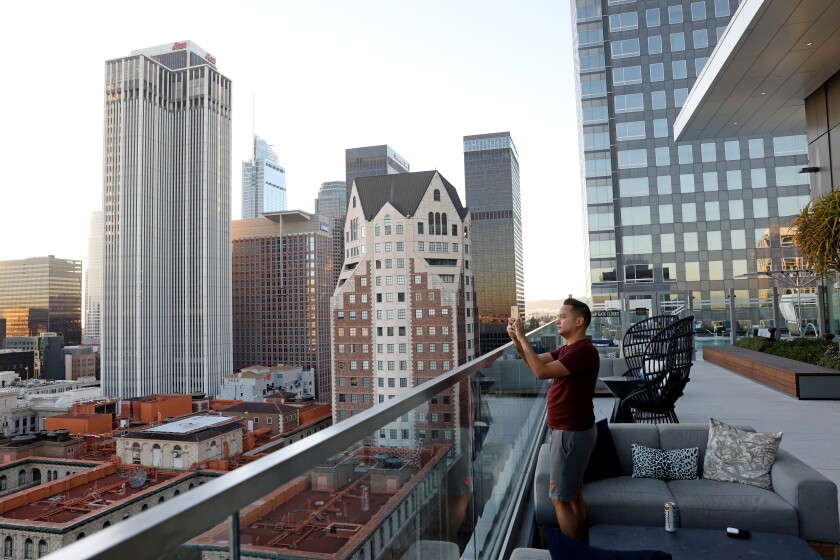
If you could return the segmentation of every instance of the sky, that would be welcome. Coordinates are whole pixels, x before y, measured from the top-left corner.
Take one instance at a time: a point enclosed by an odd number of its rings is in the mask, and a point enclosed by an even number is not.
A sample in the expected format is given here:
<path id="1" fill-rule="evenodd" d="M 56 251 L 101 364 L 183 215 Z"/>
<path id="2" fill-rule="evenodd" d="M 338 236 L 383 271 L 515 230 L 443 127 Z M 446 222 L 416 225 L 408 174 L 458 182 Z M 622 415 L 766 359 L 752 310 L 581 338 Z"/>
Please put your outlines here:
<path id="1" fill-rule="evenodd" d="M 455 185 L 464 201 L 463 135 L 509 131 L 519 151 L 525 269 L 525 300 L 555 299 L 584 293 L 584 267 L 580 164 L 569 2 L 561 0 L 381 2 L 377 1 L 173 2 L 4 2 L 0 8 L 0 46 L 6 79 L 0 91 L 0 104 L 4 109 L 0 141 L 0 260 L 49 255 L 86 261 L 91 213 L 102 208 L 102 189 L 104 61 L 144 48 L 188 39 L 216 56 L 218 70 L 233 81 L 233 134 L 232 219 L 241 218 L 241 161 L 248 159 L 253 132 L 270 142 L 286 170 L 288 207 L 312 212 L 320 183 L 345 178 L 344 149 L 389 143 L 416 171 L 435 169 Z"/>

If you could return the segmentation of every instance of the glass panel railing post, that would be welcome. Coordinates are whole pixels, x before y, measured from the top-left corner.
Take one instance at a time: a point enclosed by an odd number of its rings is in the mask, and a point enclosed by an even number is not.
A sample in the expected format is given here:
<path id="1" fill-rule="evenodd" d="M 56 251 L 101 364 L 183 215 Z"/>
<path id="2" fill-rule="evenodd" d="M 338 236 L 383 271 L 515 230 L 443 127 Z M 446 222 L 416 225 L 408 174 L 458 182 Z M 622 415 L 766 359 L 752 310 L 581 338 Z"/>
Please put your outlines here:
<path id="1" fill-rule="evenodd" d="M 240 560 L 240 532 L 239 511 L 232 513 L 229 519 L 229 560 Z"/>

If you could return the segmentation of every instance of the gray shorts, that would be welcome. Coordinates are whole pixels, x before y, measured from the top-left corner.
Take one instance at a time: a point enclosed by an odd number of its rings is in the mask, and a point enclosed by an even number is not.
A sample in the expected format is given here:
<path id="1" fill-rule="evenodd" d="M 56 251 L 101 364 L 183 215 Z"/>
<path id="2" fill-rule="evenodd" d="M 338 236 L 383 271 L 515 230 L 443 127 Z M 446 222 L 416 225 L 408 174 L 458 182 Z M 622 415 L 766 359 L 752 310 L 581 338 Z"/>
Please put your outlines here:
<path id="1" fill-rule="evenodd" d="M 550 487 L 549 496 L 553 501 L 570 502 L 575 500 L 583 482 L 584 473 L 595 445 L 597 433 L 595 426 L 589 429 L 581 431 L 551 430 L 550 451 Z"/>

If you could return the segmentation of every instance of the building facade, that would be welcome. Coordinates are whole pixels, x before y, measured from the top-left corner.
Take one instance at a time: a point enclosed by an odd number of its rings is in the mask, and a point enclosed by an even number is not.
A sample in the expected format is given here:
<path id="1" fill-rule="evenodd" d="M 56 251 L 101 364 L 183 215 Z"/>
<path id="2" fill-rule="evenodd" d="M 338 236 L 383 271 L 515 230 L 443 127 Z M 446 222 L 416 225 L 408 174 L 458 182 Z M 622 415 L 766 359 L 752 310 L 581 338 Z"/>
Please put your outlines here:
<path id="1" fill-rule="evenodd" d="M 339 421 L 391 398 L 474 358 L 478 353 L 477 309 L 472 268 L 470 217 L 453 186 L 436 171 L 356 179 L 352 188 L 345 228 L 345 263 L 331 303 L 334 386 L 333 391 L 333 419 Z M 409 445 L 415 438 L 456 444 L 457 398 L 447 395 L 441 409 L 420 418 L 406 417 L 379 431 L 380 444 L 392 446 Z"/>
<path id="2" fill-rule="evenodd" d="M 6 337 L 3 342 L 3 348 L 8 349 L 16 349 L 34 353 L 34 375 L 22 378 L 50 379 L 57 380 L 64 379 L 64 360 L 63 356 L 64 340 L 59 333 L 41 333 L 37 336 L 21 337 Z"/>
<path id="3" fill-rule="evenodd" d="M 334 288 L 338 280 L 340 269 L 340 265 L 343 261 L 343 225 L 347 207 L 347 198 L 346 185 L 344 181 L 322 182 L 319 192 L 318 197 L 315 201 L 315 212 L 322 215 L 331 226 L 333 249 L 333 262 L 337 264 L 333 268 L 333 278 L 332 283 Z"/>
<path id="4" fill-rule="evenodd" d="M 42 332 L 57 332 L 62 334 L 68 343 L 77 344 L 81 342 L 81 326 L 82 262 L 73 260 L 59 259 L 51 255 L 46 257 L 37 257 L 18 260 L 0 261 L 0 316 L 7 319 L 7 336 L 36 336 Z M 18 330 L 16 324 L 31 331 L 24 334 Z M 28 314 L 25 320 L 21 318 L 21 314 Z M 20 321 L 26 322 L 25 328 Z"/>
<path id="5" fill-rule="evenodd" d="M 346 149 L 345 153 L 346 173 L 346 179 L 345 183 L 346 193 L 345 204 L 350 198 L 350 192 L 355 178 L 404 173 L 410 172 L 410 164 L 388 145 L 372 146 Z"/>
<path id="6" fill-rule="evenodd" d="M 102 254 L 103 216 L 101 211 L 92 212 L 90 224 L 90 232 L 88 242 L 88 258 L 85 269 L 84 321 L 84 337 L 100 339 L 101 335 L 102 280 Z"/>
<path id="7" fill-rule="evenodd" d="M 278 157 L 268 142 L 258 136 L 254 136 L 252 155 L 250 160 L 242 162 L 242 219 L 249 219 L 258 217 L 268 212 L 277 212 L 287 210 L 286 180 L 285 170 L 279 163 Z"/>
<path id="8" fill-rule="evenodd" d="M 334 287 L 331 228 L 319 215 L 298 211 L 271 213 L 259 218 L 233 222 L 233 369 L 241 369 L 254 364 L 276 365 L 281 363 L 315 370 L 315 398 L 322 402 L 330 402 L 331 382 L 329 297 Z"/>
<path id="9" fill-rule="evenodd" d="M 480 353 L 485 354 L 510 341 L 506 329 L 512 306 L 516 306 L 523 317 L 525 312 L 523 251 L 518 153 L 509 132 L 464 136 L 464 156 L 466 201 L 471 213 L 474 274 L 476 280 L 480 323 Z"/>
<path id="10" fill-rule="evenodd" d="M 214 57 L 188 40 L 142 50 L 105 63 L 103 301 L 102 312 L 102 376 L 104 393 L 124 398 L 158 392 L 218 394 L 223 374 L 231 370 L 230 250 L 231 142 L 231 81 L 217 71 Z"/>
<path id="11" fill-rule="evenodd" d="M 586 210 L 588 215 L 588 253 L 592 300 L 596 308 L 630 310 L 642 308 L 655 315 L 686 308 L 709 329 L 713 320 L 728 319 L 725 297 L 730 288 L 739 302 L 770 297 L 774 280 L 756 273 L 805 267 L 793 245 L 788 224 L 809 199 L 808 177 L 797 172 L 808 161 L 805 135 L 755 136 L 675 143 L 672 124 L 739 3 L 735 0 L 616 2 L 605 0 L 574 0 L 575 54 Z M 772 320 L 772 306 L 754 306 L 740 318 L 755 323 Z"/>

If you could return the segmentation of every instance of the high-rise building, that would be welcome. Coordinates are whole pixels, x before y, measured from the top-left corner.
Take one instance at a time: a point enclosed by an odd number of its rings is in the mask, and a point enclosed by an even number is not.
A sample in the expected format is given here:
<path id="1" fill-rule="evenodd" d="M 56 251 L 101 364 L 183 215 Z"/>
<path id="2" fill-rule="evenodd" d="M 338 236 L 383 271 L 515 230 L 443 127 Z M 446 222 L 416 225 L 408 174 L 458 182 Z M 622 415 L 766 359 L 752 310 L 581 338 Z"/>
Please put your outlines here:
<path id="1" fill-rule="evenodd" d="M 132 52 L 131 56 L 107 61 L 105 65 L 103 297 L 101 330 L 102 338 L 102 380 L 104 394 L 127 398 L 154 393 L 219 393 L 223 374 L 231 370 L 230 220 L 231 172 L 231 81 L 217 71 L 214 57 L 188 40 Z"/>
<path id="2" fill-rule="evenodd" d="M 315 398 L 322 402 L 329 402 L 331 393 L 331 367 L 329 301 L 334 288 L 331 227 L 320 215 L 297 211 L 265 213 L 262 217 L 233 222 L 232 252 L 233 256 L 233 367 L 238 370 L 255 365 L 274 366 L 284 364 L 315 371 Z"/>
<path id="3" fill-rule="evenodd" d="M 85 337 L 100 338 L 101 334 L 102 276 L 102 238 L 103 218 L 101 210 L 92 213 L 90 225 L 90 233 L 88 241 L 88 257 L 85 270 L 84 333 Z"/>
<path id="4" fill-rule="evenodd" d="M 344 235 L 343 230 L 344 219 L 347 207 L 347 198 L 345 181 L 329 181 L 321 184 L 318 197 L 315 201 L 315 212 L 321 215 L 330 227 L 332 238 L 333 264 L 332 288 L 334 289 L 339 277 L 343 260 Z"/>
<path id="5" fill-rule="evenodd" d="M 258 136 L 254 136 L 252 155 L 251 159 L 242 162 L 242 219 L 256 218 L 265 213 L 283 211 L 287 210 L 286 183 L 285 169 L 279 163 L 278 157 L 268 142 Z"/>
<path id="6" fill-rule="evenodd" d="M 709 328 L 712 320 L 727 319 L 725 292 L 732 288 L 737 299 L 770 297 L 774 280 L 754 273 L 804 268 L 801 257 L 793 246 L 789 221 L 809 200 L 808 174 L 797 173 L 807 162 L 807 145 L 804 134 L 777 136 L 762 135 L 676 143 L 673 134 L 674 119 L 737 8 L 738 0 L 615 2 L 604 0 L 575 0 L 575 50 L 586 210 L 588 214 L 588 253 L 592 298 L 596 308 L 612 307 L 628 310 L 646 308 L 655 314 L 687 307 Z M 753 307 L 751 323 L 772 319 L 772 306 Z"/>
<path id="7" fill-rule="evenodd" d="M 473 358 L 478 354 L 477 310 L 473 277 L 470 218 L 454 187 L 436 171 L 356 178 L 352 187 L 345 226 L 346 252 L 345 264 L 331 302 L 334 388 L 333 401 L 334 421 L 339 421 L 396 396 Z M 447 395 L 428 416 L 400 419 L 378 432 L 380 445 L 408 445 L 417 437 L 452 442 L 458 423 L 457 395 Z"/>
<path id="8" fill-rule="evenodd" d="M 346 183 L 347 201 L 350 197 L 350 192 L 354 178 L 403 173 L 410 173 L 410 164 L 400 156 L 388 145 L 373 146 L 346 149 L 345 155 L 346 167 Z"/>
<path id="9" fill-rule="evenodd" d="M 65 379 L 63 353 L 64 339 L 61 333 L 43 332 L 35 336 L 13 337 L 6 337 L 3 342 L 3 349 L 14 349 L 34 353 L 34 369 L 27 378 L 54 379 Z"/>
<path id="10" fill-rule="evenodd" d="M 472 223 L 473 273 L 476 278 L 480 324 L 480 353 L 484 354 L 510 341 L 506 329 L 512 306 L 516 306 L 523 317 L 525 311 L 523 254 L 518 153 L 509 132 L 464 136 L 465 192 Z"/>
<path id="11" fill-rule="evenodd" d="M 7 336 L 36 336 L 42 332 L 54 332 L 62 334 L 65 340 L 72 344 L 81 343 L 81 321 L 82 265 L 81 261 L 58 259 L 51 255 L 46 257 L 37 257 L 18 260 L 0 261 L 0 316 L 7 319 Z"/>

